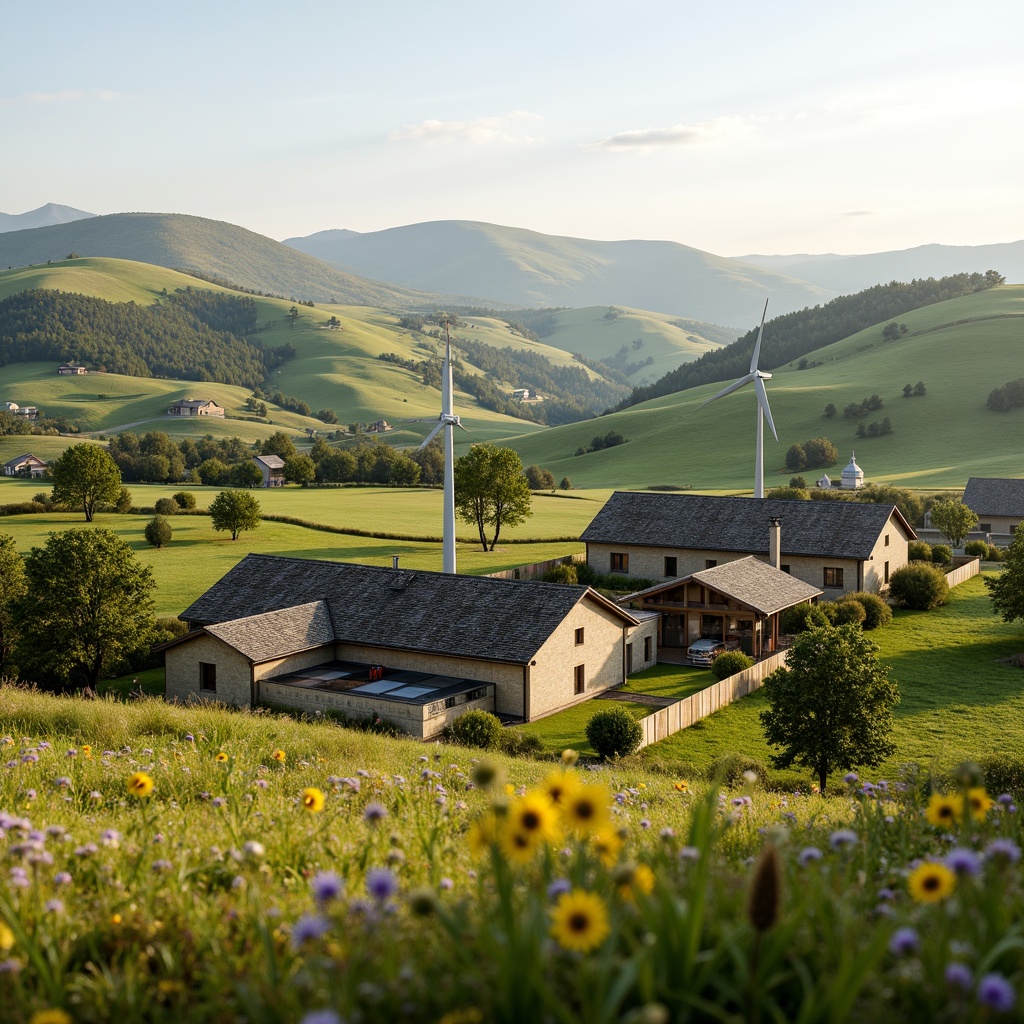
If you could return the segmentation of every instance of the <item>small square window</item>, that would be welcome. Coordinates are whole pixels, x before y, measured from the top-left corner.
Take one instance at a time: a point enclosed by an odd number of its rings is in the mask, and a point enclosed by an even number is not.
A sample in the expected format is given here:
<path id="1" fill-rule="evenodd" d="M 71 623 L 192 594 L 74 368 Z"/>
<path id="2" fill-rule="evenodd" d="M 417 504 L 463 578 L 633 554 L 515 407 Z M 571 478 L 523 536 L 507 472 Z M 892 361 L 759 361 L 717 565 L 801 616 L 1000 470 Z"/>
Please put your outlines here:
<path id="1" fill-rule="evenodd" d="M 715 559 L 705 559 L 705 569 L 710 569 L 716 567 L 719 562 Z"/>
<path id="2" fill-rule="evenodd" d="M 890 536 L 889 534 L 885 534 L 884 539 L 884 546 L 889 546 L 890 542 Z"/>
<path id="3" fill-rule="evenodd" d="M 673 556 L 666 556 L 664 559 L 664 571 L 663 575 L 667 577 L 673 578 L 677 576 L 677 557 Z"/>
<path id="4" fill-rule="evenodd" d="M 843 569 L 836 567 L 825 567 L 823 571 L 823 586 L 827 588 L 841 588 L 844 586 L 843 577 Z"/>
<path id="5" fill-rule="evenodd" d="M 885 561 L 884 566 L 884 583 L 889 584 L 890 566 L 889 561 Z"/>
<path id="6" fill-rule="evenodd" d="M 575 644 L 578 646 L 584 644 L 585 627 L 579 627 L 575 629 Z"/>
<path id="7" fill-rule="evenodd" d="M 200 689 L 205 691 L 216 692 L 216 665 L 212 663 L 203 663 L 199 663 L 200 673 Z"/>
<path id="8" fill-rule="evenodd" d="M 575 666 L 574 673 L 575 694 L 579 695 L 585 693 L 585 666 L 582 664 Z"/>
<path id="9" fill-rule="evenodd" d="M 629 569 L 629 557 L 628 553 L 613 553 L 610 554 L 610 571 L 620 573 L 628 573 Z"/>
<path id="10" fill-rule="evenodd" d="M 791 574 L 791 568 L 790 564 L 781 564 L 779 570 L 787 574 Z"/>
<path id="11" fill-rule="evenodd" d="M 649 662 L 652 657 L 652 637 L 646 636 L 644 639 L 644 661 Z"/>

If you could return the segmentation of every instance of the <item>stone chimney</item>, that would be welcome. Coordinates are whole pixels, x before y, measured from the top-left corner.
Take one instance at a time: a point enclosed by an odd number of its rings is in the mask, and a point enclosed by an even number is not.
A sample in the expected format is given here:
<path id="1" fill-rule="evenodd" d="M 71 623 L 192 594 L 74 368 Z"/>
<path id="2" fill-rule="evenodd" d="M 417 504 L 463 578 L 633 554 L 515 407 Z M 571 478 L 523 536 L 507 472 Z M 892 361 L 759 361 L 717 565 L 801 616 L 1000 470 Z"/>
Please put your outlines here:
<path id="1" fill-rule="evenodd" d="M 393 565 L 393 569 L 397 570 L 399 567 L 399 555 L 393 555 L 392 558 Z"/>
<path id="2" fill-rule="evenodd" d="M 770 520 L 769 535 L 769 563 L 777 569 L 781 567 L 781 527 L 779 517 L 772 517 Z"/>

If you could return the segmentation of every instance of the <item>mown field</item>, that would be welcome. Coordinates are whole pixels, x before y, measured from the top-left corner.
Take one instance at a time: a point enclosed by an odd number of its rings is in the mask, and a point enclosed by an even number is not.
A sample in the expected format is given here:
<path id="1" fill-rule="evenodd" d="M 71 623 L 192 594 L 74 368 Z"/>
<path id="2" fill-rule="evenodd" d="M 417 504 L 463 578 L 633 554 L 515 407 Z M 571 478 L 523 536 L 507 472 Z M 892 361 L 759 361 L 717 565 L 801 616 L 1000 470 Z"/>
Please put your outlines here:
<path id="1" fill-rule="evenodd" d="M 378 1020 L 515 1024 L 527 1020 L 608 1024 L 615 1021 L 988 1021 L 1021 1019 L 1020 988 L 1024 976 L 1022 838 L 1017 793 L 988 792 L 979 777 L 925 779 L 908 787 L 850 779 L 833 798 L 764 791 L 742 780 L 732 792 L 629 764 L 571 768 L 437 744 L 425 745 L 270 715 L 144 702 L 84 701 L 0 687 L 0 860 L 0 1001 L 11 1024 L 244 1020 L 304 1024 Z"/>

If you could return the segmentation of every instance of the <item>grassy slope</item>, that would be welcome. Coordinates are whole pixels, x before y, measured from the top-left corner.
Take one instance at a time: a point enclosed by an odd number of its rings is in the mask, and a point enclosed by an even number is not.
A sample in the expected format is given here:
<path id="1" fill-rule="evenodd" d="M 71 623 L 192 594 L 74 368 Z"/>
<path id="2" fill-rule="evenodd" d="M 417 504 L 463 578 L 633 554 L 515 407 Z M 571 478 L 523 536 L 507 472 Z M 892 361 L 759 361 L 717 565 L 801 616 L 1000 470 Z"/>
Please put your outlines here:
<path id="1" fill-rule="evenodd" d="M 1019 754 L 1024 740 L 1021 724 L 1024 719 L 1024 671 L 1000 663 L 1024 645 L 1019 625 L 1008 625 L 993 615 L 982 576 L 954 588 L 947 606 L 929 613 L 895 611 L 893 625 L 870 634 L 900 687 L 901 703 L 895 708 L 897 752 L 872 773 L 872 777 L 898 778 L 902 766 L 911 762 L 948 769 L 965 759 L 1001 753 Z M 714 760 L 731 752 L 742 752 L 767 764 L 772 751 L 763 738 L 758 714 L 768 705 L 760 691 L 636 755 L 641 763 L 657 762 L 682 772 L 706 769 Z"/>
<path id="2" fill-rule="evenodd" d="M 1000 415 L 985 410 L 985 399 L 993 387 L 1020 376 L 1024 358 L 1024 286 L 1008 286 L 927 307 L 902 317 L 910 332 L 898 342 L 883 343 L 877 326 L 813 354 L 822 366 L 800 372 L 792 365 L 776 368 L 767 388 L 780 443 L 768 438 L 765 449 L 765 486 L 785 485 L 792 474 L 784 466 L 789 445 L 822 435 L 831 438 L 840 450 L 839 471 L 853 448 L 868 480 L 930 487 L 963 486 L 968 476 L 1019 476 L 1019 438 L 1024 430 L 1024 409 Z M 704 409 L 697 408 L 723 386 L 721 382 L 667 396 L 600 419 L 548 430 L 538 436 L 512 440 L 526 464 L 537 463 L 583 487 L 642 487 L 654 484 L 690 485 L 699 490 L 752 488 L 756 399 L 749 388 Z M 867 419 L 891 418 L 894 433 L 877 439 L 855 437 L 856 421 L 842 419 L 842 408 L 877 391 L 886 405 Z M 629 444 L 576 458 L 575 450 L 611 428 L 619 431 Z M 903 399 L 902 386 L 924 380 L 929 393 L 923 398 Z M 831 401 L 841 412 L 834 420 L 825 420 L 821 410 Z"/>

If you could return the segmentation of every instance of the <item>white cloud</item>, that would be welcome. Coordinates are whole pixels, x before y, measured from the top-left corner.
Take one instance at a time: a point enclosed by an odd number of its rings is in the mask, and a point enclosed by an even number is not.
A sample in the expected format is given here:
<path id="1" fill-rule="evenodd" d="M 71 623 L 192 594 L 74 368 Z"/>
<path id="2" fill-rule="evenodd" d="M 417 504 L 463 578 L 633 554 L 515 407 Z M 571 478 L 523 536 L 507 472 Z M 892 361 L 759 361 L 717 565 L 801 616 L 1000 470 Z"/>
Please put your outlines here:
<path id="1" fill-rule="evenodd" d="M 464 121 L 441 121 L 432 119 L 413 125 L 407 125 L 390 133 L 389 138 L 393 141 L 446 142 L 465 142 L 475 145 L 508 144 L 531 144 L 541 142 L 541 138 L 526 134 L 527 123 L 542 121 L 541 115 L 515 110 L 507 114 Z"/>
<path id="2" fill-rule="evenodd" d="M 597 142 L 586 144 L 584 148 L 618 151 L 641 151 L 699 145 L 720 141 L 748 133 L 754 124 L 752 119 L 735 116 L 729 116 L 692 124 L 680 124 L 663 128 L 652 128 L 629 130 L 617 133 Z"/>

